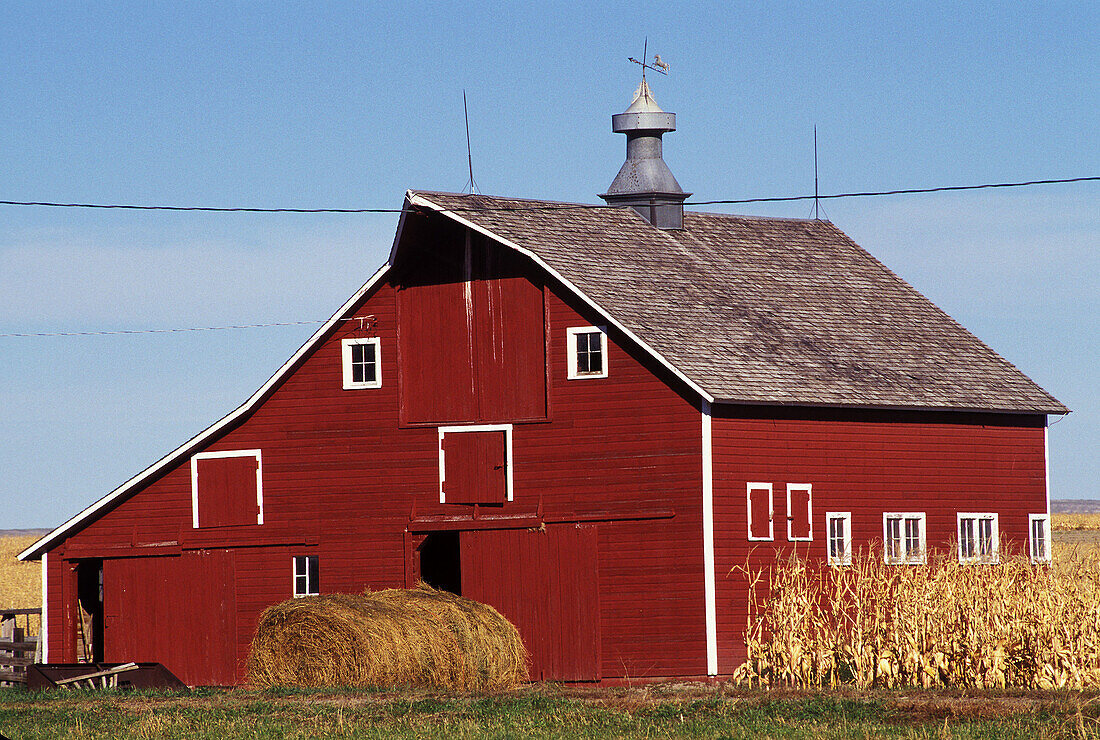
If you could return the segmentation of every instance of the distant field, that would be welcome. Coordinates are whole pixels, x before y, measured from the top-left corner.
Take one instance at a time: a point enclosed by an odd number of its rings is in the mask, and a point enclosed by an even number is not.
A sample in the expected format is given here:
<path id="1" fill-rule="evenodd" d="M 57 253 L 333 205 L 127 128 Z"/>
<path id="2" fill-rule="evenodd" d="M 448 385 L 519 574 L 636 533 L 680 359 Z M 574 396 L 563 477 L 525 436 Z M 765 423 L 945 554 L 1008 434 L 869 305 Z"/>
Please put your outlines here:
<path id="1" fill-rule="evenodd" d="M 14 536 L 0 537 L 0 608 L 31 608 L 41 606 L 41 571 L 39 562 L 20 563 L 16 558 L 19 553 L 38 539 L 36 536 Z"/>
<path id="2" fill-rule="evenodd" d="M 1052 530 L 1059 531 L 1100 530 L 1100 513 L 1054 513 L 1051 517 Z"/>

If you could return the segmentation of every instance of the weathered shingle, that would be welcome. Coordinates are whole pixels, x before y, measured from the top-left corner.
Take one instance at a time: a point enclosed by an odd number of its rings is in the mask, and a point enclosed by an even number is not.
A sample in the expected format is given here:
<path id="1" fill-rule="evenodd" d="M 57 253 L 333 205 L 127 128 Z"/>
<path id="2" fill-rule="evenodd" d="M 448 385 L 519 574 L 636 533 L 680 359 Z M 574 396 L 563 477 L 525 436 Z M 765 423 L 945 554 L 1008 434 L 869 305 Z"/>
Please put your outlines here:
<path id="1" fill-rule="evenodd" d="M 653 227 L 629 209 L 561 207 L 551 202 L 429 192 L 409 193 L 532 252 L 719 402 L 983 410 L 1065 414 L 1064 406 L 828 222 L 686 212 L 682 231 L 665 231 Z"/>

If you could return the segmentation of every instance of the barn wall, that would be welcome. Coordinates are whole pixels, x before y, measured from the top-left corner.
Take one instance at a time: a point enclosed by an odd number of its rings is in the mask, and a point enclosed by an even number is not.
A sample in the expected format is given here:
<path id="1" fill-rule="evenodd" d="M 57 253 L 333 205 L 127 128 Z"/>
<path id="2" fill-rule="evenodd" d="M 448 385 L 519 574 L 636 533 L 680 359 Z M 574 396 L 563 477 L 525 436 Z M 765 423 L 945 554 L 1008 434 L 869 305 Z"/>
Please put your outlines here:
<path id="1" fill-rule="evenodd" d="M 924 414 L 915 412 L 793 411 L 717 408 L 713 426 L 715 543 L 720 673 L 730 673 L 744 657 L 743 637 L 747 598 L 745 578 L 730 571 L 749 562 L 756 569 L 772 561 L 777 550 L 789 552 L 793 547 L 819 561 L 826 559 L 825 512 L 852 512 L 853 550 L 870 548 L 881 558 L 884 512 L 925 512 L 928 548 L 947 548 L 956 540 L 956 512 L 998 512 L 1003 551 L 1027 552 L 1028 514 L 1046 512 L 1044 417 L 964 414 Z M 746 488 L 748 482 L 774 483 L 775 542 L 749 542 Z M 786 484 L 812 483 L 813 542 L 787 542 Z"/>
<path id="2" fill-rule="evenodd" d="M 411 520 L 422 522 L 440 516 L 472 519 L 472 506 L 438 504 L 438 428 L 402 423 L 399 412 L 396 327 L 399 274 L 394 275 L 345 315 L 367 319 L 342 322 L 247 418 L 196 452 L 261 449 L 264 524 L 193 530 L 190 467 L 188 458 L 69 538 L 49 558 L 59 580 L 63 564 L 87 557 L 173 556 L 202 549 L 230 550 L 234 558 L 238 680 L 261 609 L 292 595 L 291 556 L 318 554 L 322 594 L 405 586 L 407 533 Z M 601 672 L 604 677 L 669 676 L 705 673 L 700 494 L 700 413 L 693 404 L 614 333 L 609 343 L 610 378 L 566 380 L 566 327 L 604 323 L 556 286 L 546 285 L 545 298 L 548 363 L 546 420 L 479 418 L 477 422 L 513 423 L 514 500 L 501 507 L 480 507 L 479 520 L 524 513 L 549 526 L 579 521 L 597 530 Z M 382 388 L 342 390 L 341 338 L 380 337 Z M 75 629 L 52 602 L 56 595 L 51 585 L 51 644 Z M 529 277 L 540 287 L 543 279 L 528 266 Z M 72 597 L 56 593 L 59 604 Z"/>

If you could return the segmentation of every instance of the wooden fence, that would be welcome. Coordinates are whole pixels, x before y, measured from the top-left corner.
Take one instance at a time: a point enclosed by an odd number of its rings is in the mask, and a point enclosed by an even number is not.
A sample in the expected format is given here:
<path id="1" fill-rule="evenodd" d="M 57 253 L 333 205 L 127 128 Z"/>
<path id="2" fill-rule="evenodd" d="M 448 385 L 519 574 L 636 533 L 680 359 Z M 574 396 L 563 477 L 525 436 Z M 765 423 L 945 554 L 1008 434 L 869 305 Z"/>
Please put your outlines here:
<path id="1" fill-rule="evenodd" d="M 30 608 L 26 609 L 0 609 L 0 687 L 26 683 L 26 667 L 41 660 L 41 645 L 39 635 L 32 636 L 28 634 L 31 630 L 32 618 L 36 618 L 37 631 L 41 634 L 41 608 Z"/>

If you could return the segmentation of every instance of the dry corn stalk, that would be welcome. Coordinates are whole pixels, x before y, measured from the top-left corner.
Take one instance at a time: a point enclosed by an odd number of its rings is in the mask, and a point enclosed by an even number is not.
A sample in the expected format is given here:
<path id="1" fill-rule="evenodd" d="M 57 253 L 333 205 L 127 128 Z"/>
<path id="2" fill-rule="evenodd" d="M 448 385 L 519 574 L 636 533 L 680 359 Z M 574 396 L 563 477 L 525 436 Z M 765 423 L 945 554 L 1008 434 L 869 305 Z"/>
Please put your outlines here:
<path id="1" fill-rule="evenodd" d="M 1061 550 L 1054 566 L 1032 565 L 1027 559 L 1008 557 L 999 565 L 964 565 L 947 556 L 932 554 L 929 565 L 894 566 L 867 552 L 858 553 L 850 567 L 829 567 L 793 556 L 780 556 L 766 569 L 737 568 L 749 579 L 749 615 L 745 637 L 748 659 L 734 674 L 742 683 L 762 685 L 891 687 L 1054 688 L 1100 688 L 1100 554 L 1095 550 Z"/>

